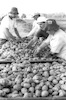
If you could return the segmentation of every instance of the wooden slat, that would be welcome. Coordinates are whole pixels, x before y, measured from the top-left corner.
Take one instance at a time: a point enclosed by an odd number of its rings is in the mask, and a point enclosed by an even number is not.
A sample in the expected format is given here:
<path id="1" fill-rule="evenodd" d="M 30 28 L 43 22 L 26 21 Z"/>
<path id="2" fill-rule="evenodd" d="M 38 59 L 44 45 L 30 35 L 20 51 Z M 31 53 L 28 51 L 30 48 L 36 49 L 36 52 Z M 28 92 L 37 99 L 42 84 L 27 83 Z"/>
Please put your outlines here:
<path id="1" fill-rule="evenodd" d="M 58 62 L 62 63 L 64 61 L 60 60 L 31 60 L 28 62 L 33 63 L 48 63 L 46 62 L 50 63 L 54 62 Z"/>
<path id="2" fill-rule="evenodd" d="M 10 60 L 6 60 L 0 59 L 0 64 L 5 64 L 10 63 L 11 65 L 12 61 Z"/>
<path id="3" fill-rule="evenodd" d="M 0 98 L 0 100 L 66 100 L 66 97 L 44 97 L 32 98 L 23 98 L 19 97 L 11 98 L 7 98 L 3 97 L 5 98 Z"/>

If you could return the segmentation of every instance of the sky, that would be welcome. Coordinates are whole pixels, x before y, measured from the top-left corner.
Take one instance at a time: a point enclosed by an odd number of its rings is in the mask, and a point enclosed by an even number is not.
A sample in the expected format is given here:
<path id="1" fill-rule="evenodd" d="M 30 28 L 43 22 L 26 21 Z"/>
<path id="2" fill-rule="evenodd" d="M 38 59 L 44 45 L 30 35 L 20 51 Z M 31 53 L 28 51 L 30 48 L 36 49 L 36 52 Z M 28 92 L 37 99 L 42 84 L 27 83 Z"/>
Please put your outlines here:
<path id="1" fill-rule="evenodd" d="M 30 14 L 36 13 L 37 12 L 50 14 L 51 13 L 65 13 L 66 15 L 66 0 L 0 0 L 0 15 L 2 15 L 8 13 L 11 9 L 13 7 L 17 7 L 20 15 L 23 13 Z"/>

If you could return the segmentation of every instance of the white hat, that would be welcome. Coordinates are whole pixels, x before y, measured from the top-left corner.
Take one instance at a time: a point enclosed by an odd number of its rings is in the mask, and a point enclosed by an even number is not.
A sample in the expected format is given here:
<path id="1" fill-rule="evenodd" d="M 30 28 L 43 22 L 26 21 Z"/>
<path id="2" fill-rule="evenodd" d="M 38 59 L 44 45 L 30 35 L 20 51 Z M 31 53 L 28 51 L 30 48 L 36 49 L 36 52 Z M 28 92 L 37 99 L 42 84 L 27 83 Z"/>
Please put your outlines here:
<path id="1" fill-rule="evenodd" d="M 44 22 L 46 22 L 47 18 L 45 17 L 40 17 L 37 19 L 37 23 Z"/>

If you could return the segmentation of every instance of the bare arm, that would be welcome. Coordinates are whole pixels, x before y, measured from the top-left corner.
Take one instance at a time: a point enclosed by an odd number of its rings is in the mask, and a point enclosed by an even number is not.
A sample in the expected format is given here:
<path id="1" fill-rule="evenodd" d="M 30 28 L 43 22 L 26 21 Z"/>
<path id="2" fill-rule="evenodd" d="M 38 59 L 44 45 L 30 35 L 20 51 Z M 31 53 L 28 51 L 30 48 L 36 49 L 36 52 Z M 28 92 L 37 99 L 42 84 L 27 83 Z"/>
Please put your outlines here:
<path id="1" fill-rule="evenodd" d="M 27 48 L 31 47 L 38 39 L 38 37 L 34 36 L 34 38 L 28 43 Z"/>
<path id="2" fill-rule="evenodd" d="M 40 26 L 38 25 L 36 25 L 30 32 L 27 36 L 28 37 L 35 34 L 36 33 L 40 30 Z"/>
<path id="3" fill-rule="evenodd" d="M 18 28 L 14 28 L 14 30 L 19 39 L 21 39 L 21 38 L 17 29 Z"/>
<path id="4" fill-rule="evenodd" d="M 16 38 L 10 33 L 8 28 L 6 28 L 5 30 L 4 28 L 4 33 L 7 40 L 11 40 L 15 41 Z"/>
<path id="5" fill-rule="evenodd" d="M 41 45 L 37 48 L 37 52 L 38 52 L 42 49 L 47 45 L 49 44 L 50 40 L 50 36 L 48 36 L 48 38 L 43 41 Z"/>

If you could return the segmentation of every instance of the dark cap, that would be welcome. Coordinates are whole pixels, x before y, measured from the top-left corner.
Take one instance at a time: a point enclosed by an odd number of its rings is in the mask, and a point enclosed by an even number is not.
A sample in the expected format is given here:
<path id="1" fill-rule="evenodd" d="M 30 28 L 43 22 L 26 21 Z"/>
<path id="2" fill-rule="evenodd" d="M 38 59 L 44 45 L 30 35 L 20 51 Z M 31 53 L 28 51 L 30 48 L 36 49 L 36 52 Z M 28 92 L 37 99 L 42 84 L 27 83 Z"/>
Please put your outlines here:
<path id="1" fill-rule="evenodd" d="M 37 18 L 41 16 L 40 13 L 35 13 L 33 16 L 33 18 L 37 20 Z"/>
<path id="2" fill-rule="evenodd" d="M 52 19 L 48 19 L 45 24 L 48 31 L 55 30 L 53 31 L 57 31 L 59 28 L 59 27 L 56 22 L 56 20 Z"/>
<path id="3" fill-rule="evenodd" d="M 12 7 L 10 12 L 8 13 L 13 14 L 19 14 L 18 11 L 19 10 L 15 7 Z"/>

